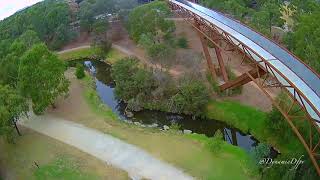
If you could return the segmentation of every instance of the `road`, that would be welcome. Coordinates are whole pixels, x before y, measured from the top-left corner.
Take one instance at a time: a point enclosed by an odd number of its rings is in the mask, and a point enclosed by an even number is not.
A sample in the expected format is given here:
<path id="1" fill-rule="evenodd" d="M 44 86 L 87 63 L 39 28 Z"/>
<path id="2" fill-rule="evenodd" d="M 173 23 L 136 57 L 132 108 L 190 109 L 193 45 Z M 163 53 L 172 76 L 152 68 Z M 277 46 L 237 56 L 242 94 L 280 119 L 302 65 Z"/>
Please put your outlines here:
<path id="1" fill-rule="evenodd" d="M 133 145 L 127 143 L 111 136 L 100 132 L 96 130 L 88 128 L 80 124 L 53 117 L 48 115 L 40 116 L 31 115 L 29 119 L 24 118 L 18 123 L 21 125 L 70 145 L 75 147 L 99 159 L 120 169 L 127 171 L 129 175 L 132 179 L 138 179 L 145 178 L 155 180 L 190 180 L 194 178 L 184 173 L 180 170 L 165 162 L 158 160 L 145 151 Z"/>

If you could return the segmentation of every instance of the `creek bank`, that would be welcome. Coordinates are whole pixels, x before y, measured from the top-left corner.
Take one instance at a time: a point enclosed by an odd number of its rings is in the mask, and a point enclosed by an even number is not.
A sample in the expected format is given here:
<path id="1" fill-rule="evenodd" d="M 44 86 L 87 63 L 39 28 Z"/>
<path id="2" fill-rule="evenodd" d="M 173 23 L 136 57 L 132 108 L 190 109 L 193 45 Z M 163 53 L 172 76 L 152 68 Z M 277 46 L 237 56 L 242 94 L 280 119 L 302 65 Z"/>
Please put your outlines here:
<path id="1" fill-rule="evenodd" d="M 117 98 L 114 93 L 115 83 L 111 77 L 111 66 L 103 62 L 99 61 L 92 61 L 92 63 L 95 67 L 96 70 L 94 82 L 95 84 L 95 88 L 102 102 L 111 108 L 113 112 L 119 116 L 121 120 L 129 124 L 135 124 L 141 127 L 150 128 L 169 129 L 173 126 L 178 125 L 174 128 L 185 134 L 203 134 L 208 137 L 213 137 L 213 136 L 217 130 L 221 130 L 223 133 L 225 141 L 231 144 L 236 145 L 244 149 L 248 152 L 259 143 L 252 135 L 244 133 L 237 129 L 230 126 L 225 123 L 205 118 L 199 118 L 194 116 L 177 114 L 173 113 L 168 113 L 159 111 L 151 110 L 144 110 L 132 113 L 133 117 L 128 117 L 126 111 L 127 104 Z M 83 62 L 83 60 L 77 62 Z"/>

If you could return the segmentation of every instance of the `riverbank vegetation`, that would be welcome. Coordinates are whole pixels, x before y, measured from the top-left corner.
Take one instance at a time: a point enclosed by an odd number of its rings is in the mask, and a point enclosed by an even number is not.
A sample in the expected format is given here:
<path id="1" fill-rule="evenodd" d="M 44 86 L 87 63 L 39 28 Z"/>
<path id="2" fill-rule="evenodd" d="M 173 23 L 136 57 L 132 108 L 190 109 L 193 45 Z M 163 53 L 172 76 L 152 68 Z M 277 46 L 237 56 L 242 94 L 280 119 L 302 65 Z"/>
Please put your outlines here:
<path id="1" fill-rule="evenodd" d="M 83 93 L 83 97 L 86 102 L 89 105 L 92 112 L 85 115 L 91 117 L 91 122 L 87 121 L 81 122 L 86 126 L 97 129 L 129 143 L 134 144 L 142 148 L 148 152 L 163 160 L 183 169 L 189 174 L 200 179 L 254 179 L 257 171 L 248 153 L 238 147 L 229 144 L 225 142 L 220 142 L 221 150 L 214 153 L 213 152 L 210 145 L 214 139 L 209 138 L 204 135 L 192 134 L 186 134 L 184 135 L 175 131 L 162 132 L 157 129 L 145 128 L 122 122 L 117 115 L 114 114 L 111 109 L 102 102 L 95 89 L 95 84 L 93 80 L 90 76 L 86 76 L 82 82 L 85 86 Z"/>
<path id="2" fill-rule="evenodd" d="M 205 85 L 193 77 L 186 75 L 182 78 L 175 80 L 167 73 L 162 71 L 139 67 L 138 60 L 133 58 L 125 58 L 115 63 L 112 67 L 112 76 L 116 83 L 115 93 L 118 98 L 128 103 L 128 108 L 134 111 L 138 111 L 143 108 L 153 110 L 160 110 L 166 112 L 180 113 L 196 115 L 200 115 L 203 111 L 208 101 L 209 95 L 208 91 Z"/>

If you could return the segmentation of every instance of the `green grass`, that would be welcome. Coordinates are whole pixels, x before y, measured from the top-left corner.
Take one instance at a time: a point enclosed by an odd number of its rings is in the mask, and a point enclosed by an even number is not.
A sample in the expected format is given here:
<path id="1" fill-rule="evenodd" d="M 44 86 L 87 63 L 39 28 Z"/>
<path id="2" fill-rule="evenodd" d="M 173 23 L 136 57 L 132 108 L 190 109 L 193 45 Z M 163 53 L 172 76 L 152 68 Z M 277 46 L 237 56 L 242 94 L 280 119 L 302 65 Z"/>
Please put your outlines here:
<path id="1" fill-rule="evenodd" d="M 69 61 L 79 59 L 87 58 L 91 57 L 95 57 L 97 53 L 95 49 L 93 48 L 81 48 L 83 49 L 79 49 L 63 53 L 58 55 L 62 60 Z M 106 60 L 104 60 L 108 63 L 113 64 L 118 60 L 122 58 L 126 57 L 126 55 L 118 50 L 113 48 L 106 54 Z"/>
<path id="2" fill-rule="evenodd" d="M 288 142 L 283 143 L 281 137 L 277 136 L 277 132 L 271 132 L 268 128 L 268 116 L 266 112 L 263 112 L 253 107 L 247 106 L 234 101 L 217 101 L 211 100 L 208 105 L 206 115 L 208 118 L 225 122 L 230 125 L 239 129 L 244 132 L 252 134 L 256 138 L 260 141 L 268 144 L 279 149 L 283 153 L 292 153 L 293 149 L 297 150 L 298 148 L 301 149 L 299 146 L 300 143 L 295 138 Z"/>
<path id="3" fill-rule="evenodd" d="M 108 52 L 108 53 L 106 57 L 106 62 L 109 62 L 107 63 L 113 64 L 119 60 L 127 56 L 118 50 L 113 48 Z"/>
<path id="4" fill-rule="evenodd" d="M 94 48 L 81 48 L 83 49 L 79 49 L 72 51 L 67 52 L 57 55 L 63 60 L 72 60 L 85 58 L 95 56 L 96 54 L 96 52 Z"/>
<path id="5" fill-rule="evenodd" d="M 91 122 L 83 122 L 91 128 L 94 128 L 123 140 L 131 144 L 139 146 L 157 158 L 163 160 L 183 169 L 187 173 L 200 179 L 254 179 L 254 177 L 257 173 L 256 168 L 252 165 L 248 154 L 241 148 L 225 143 L 221 152 L 217 153 L 213 153 L 206 145 L 211 139 L 203 135 L 191 134 L 193 135 L 185 135 L 170 131 L 165 133 L 155 129 L 150 129 L 124 123 L 117 120 L 118 118 L 110 109 L 110 108 L 102 104 L 95 90 L 93 90 L 92 80 L 89 78 L 85 78 L 82 82 L 84 83 L 85 89 L 83 93 L 84 99 L 96 116 L 90 115 L 92 117 Z M 101 123 L 102 120 L 104 124 Z"/>
<path id="6" fill-rule="evenodd" d="M 102 179 L 94 175 L 81 171 L 79 166 L 72 158 L 64 157 L 60 157 L 48 164 L 40 167 L 35 170 L 34 175 L 36 180 L 42 180 L 46 179 L 47 180 L 63 179 L 68 180 L 95 180 Z"/>
<path id="7" fill-rule="evenodd" d="M 208 105 L 206 115 L 208 118 L 223 121 L 233 126 L 238 128 L 244 132 L 252 132 L 250 133 L 257 132 L 262 133 L 264 130 L 263 126 L 264 127 L 267 120 L 267 114 L 253 107 L 247 106 L 234 101 L 215 101 L 211 100 Z"/>
<path id="8" fill-rule="evenodd" d="M 95 89 L 91 88 L 95 86 L 95 82 L 93 81 L 91 76 L 85 76 L 85 79 L 84 77 L 83 81 L 86 87 L 84 93 L 84 97 L 87 103 L 94 112 L 99 115 L 105 117 L 107 117 L 112 120 L 118 120 L 118 116 L 109 108 L 102 103 Z"/>
<path id="9" fill-rule="evenodd" d="M 52 179 L 54 176 L 57 179 L 71 179 L 68 177 L 79 177 L 77 176 L 92 177 L 95 179 L 105 179 L 101 177 L 107 177 L 111 179 L 127 179 L 128 177 L 127 173 L 108 165 L 92 156 L 89 155 L 75 148 L 48 137 L 27 129 L 21 127 L 22 136 L 18 138 L 16 144 L 9 144 L 0 138 L 0 167 L 13 179 L 25 179 L 29 180 L 40 179 Z M 40 169 L 35 166 L 34 161 L 39 165 Z M 68 159 L 60 159 L 63 157 Z M 57 167 L 58 163 L 60 163 L 59 167 Z"/>

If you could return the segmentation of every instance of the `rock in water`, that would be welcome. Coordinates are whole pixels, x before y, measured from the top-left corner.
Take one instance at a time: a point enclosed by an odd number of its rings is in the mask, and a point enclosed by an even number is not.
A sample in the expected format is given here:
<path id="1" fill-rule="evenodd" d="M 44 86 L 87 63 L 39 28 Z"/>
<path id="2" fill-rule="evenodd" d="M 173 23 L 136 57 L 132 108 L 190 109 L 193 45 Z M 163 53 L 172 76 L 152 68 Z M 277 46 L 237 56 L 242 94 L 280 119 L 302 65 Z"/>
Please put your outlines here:
<path id="1" fill-rule="evenodd" d="M 135 125 L 140 126 L 142 124 L 139 122 L 134 122 Z"/>
<path id="2" fill-rule="evenodd" d="M 126 116 L 130 118 L 134 116 L 134 114 L 132 112 L 128 111 L 126 111 Z"/>
<path id="3" fill-rule="evenodd" d="M 190 130 L 183 130 L 183 133 L 186 134 L 191 134 L 193 132 Z"/>
<path id="4" fill-rule="evenodd" d="M 169 130 L 170 129 L 169 126 L 165 125 L 163 127 L 164 130 Z"/>

